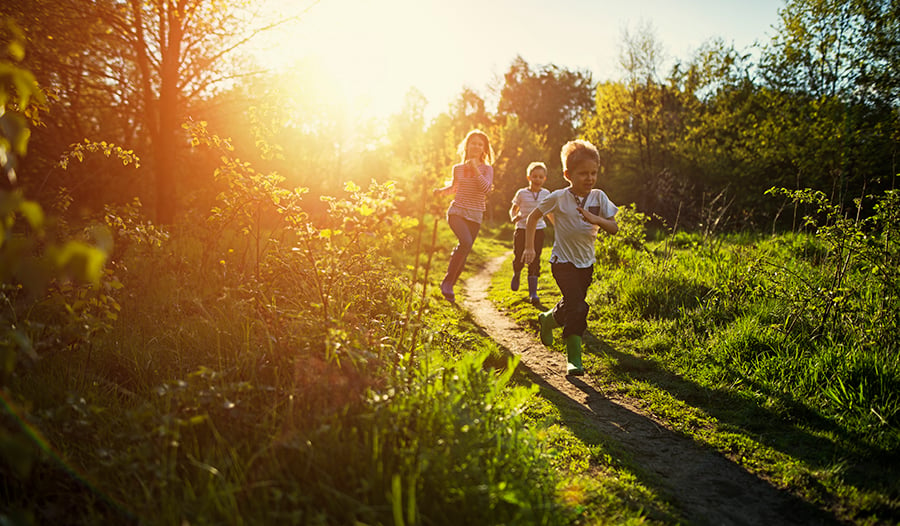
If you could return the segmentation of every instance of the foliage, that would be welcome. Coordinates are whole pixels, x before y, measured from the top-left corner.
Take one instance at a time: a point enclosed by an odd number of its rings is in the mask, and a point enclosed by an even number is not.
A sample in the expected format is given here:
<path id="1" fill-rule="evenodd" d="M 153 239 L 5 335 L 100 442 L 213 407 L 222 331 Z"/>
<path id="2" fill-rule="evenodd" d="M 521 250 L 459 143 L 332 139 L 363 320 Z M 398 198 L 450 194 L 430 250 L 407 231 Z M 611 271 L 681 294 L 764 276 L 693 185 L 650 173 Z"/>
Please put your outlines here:
<path id="1" fill-rule="evenodd" d="M 545 146 L 545 137 L 534 132 L 516 116 L 509 116 L 500 131 L 503 147 L 498 153 L 494 167 L 495 171 L 494 189 L 488 196 L 488 206 L 498 222 L 507 218 L 511 200 L 517 190 L 527 186 L 526 169 L 531 162 L 540 161 L 545 162 L 559 155 L 552 155 L 551 148 Z M 551 178 L 549 173 L 545 186 L 549 191 L 565 185 L 560 171 Z"/>
<path id="2" fill-rule="evenodd" d="M 594 311 L 592 328 L 619 342 L 624 336 L 635 343 L 637 353 L 710 389 L 720 389 L 751 400 L 766 400 L 778 417 L 828 433 L 836 449 L 857 462 L 895 448 L 900 438 L 900 400 L 896 396 L 900 374 L 896 345 L 898 301 L 897 290 L 897 196 L 893 190 L 857 203 L 858 208 L 872 211 L 870 216 L 848 215 L 819 191 L 774 189 L 770 193 L 812 205 L 816 213 L 805 219 L 813 234 L 785 234 L 769 238 L 733 235 L 723 239 L 681 233 L 663 238 L 656 249 L 611 251 L 602 242 L 598 248 L 597 284 L 590 294 Z M 760 414 L 748 408 L 746 426 L 753 427 Z"/>
<path id="3" fill-rule="evenodd" d="M 599 263 L 614 267 L 625 264 L 633 258 L 628 256 L 635 251 L 643 249 L 646 241 L 646 226 L 650 219 L 646 214 L 639 212 L 635 206 L 632 204 L 620 206 L 615 218 L 618 228 L 616 235 L 612 236 L 601 235 L 598 239 L 595 249 Z"/>
<path id="4" fill-rule="evenodd" d="M 0 415 L 0 467 L 6 486 L 16 487 L 19 481 L 37 477 L 40 472 L 39 464 L 45 457 L 35 439 L 41 435 L 17 427 L 14 422 L 24 422 L 28 415 L 28 400 L 20 400 L 10 385 L 25 364 L 30 371 L 41 361 L 61 352 L 70 353 L 74 347 L 82 346 L 109 328 L 116 319 L 119 306 L 114 297 L 118 282 L 107 277 L 104 267 L 112 243 L 109 234 L 102 227 L 83 231 L 83 239 L 74 239 L 64 223 L 55 223 L 47 217 L 39 204 L 26 198 L 21 189 L 11 191 L 0 190 L 0 316 L 3 328 L 0 332 L 0 399 L 3 403 L 3 411 Z M 32 103 L 43 100 L 31 73 L 2 61 L 0 65 L 4 78 L 0 80 L 0 118 L 5 118 L 0 127 L 0 161 L 10 183 L 15 184 L 14 159 L 25 154 L 29 135 L 26 120 L 13 111 L 33 112 Z M 27 493 L 22 501 L 4 506 L 1 519 L 32 523 L 32 510 L 21 504 L 31 498 Z M 38 121 L 36 114 L 30 113 L 32 122 Z M 10 104 L 9 97 L 19 98 Z"/>
<path id="5" fill-rule="evenodd" d="M 594 83 L 588 71 L 572 71 L 552 65 L 541 66 L 533 69 L 521 56 L 516 56 L 505 75 L 498 105 L 498 116 L 507 119 L 514 116 L 535 134 L 543 138 L 543 147 L 553 154 L 547 158 L 534 159 L 546 162 L 551 172 L 561 172 L 561 163 L 557 153 L 563 144 L 574 137 L 575 131 L 591 108 Z"/>
<path id="6" fill-rule="evenodd" d="M 779 11 L 781 28 L 764 51 L 761 60 L 766 83 L 779 91 L 803 93 L 815 98 L 822 96 L 828 97 L 852 91 L 859 72 L 857 68 L 866 64 L 866 57 L 860 54 L 866 49 L 859 44 L 865 40 L 866 26 L 856 12 L 855 2 L 838 1 L 792 0 Z"/>
<path id="7" fill-rule="evenodd" d="M 825 250 L 822 258 L 817 262 L 820 272 L 804 276 L 794 276 L 790 300 L 797 306 L 786 325 L 788 331 L 798 317 L 804 317 L 816 333 L 826 332 L 847 335 L 849 339 L 864 348 L 879 349 L 891 356 L 897 350 L 893 336 L 899 328 L 897 314 L 890 306 L 897 300 L 900 289 L 900 274 L 897 270 L 900 256 L 900 247 L 897 243 L 899 204 L 897 191 L 889 191 L 875 200 L 872 217 L 859 217 L 859 210 L 863 205 L 862 200 L 857 200 L 858 209 L 856 218 L 846 216 L 841 207 L 830 202 L 822 192 L 807 190 L 797 191 L 774 189 L 769 193 L 786 195 L 795 201 L 814 205 L 817 209 L 816 215 L 805 217 L 806 225 L 813 231 Z M 798 286 L 806 291 L 800 295 L 796 294 Z"/>
<path id="8" fill-rule="evenodd" d="M 524 404 L 535 390 L 518 387 L 506 388 L 516 365 L 513 360 L 499 376 L 482 366 L 487 354 L 469 354 L 445 365 L 440 359 L 410 372 L 413 377 L 381 393 L 373 393 L 373 426 L 360 429 L 358 439 L 365 445 L 356 450 L 362 458 L 347 464 L 349 480 L 359 479 L 370 481 L 371 495 L 388 494 L 395 517 L 402 517 L 400 522 L 412 524 L 428 521 L 438 524 L 480 523 L 485 524 L 512 523 L 531 524 L 556 523 L 559 508 L 553 499 L 555 480 L 549 467 L 546 451 L 520 417 Z M 373 461 L 366 471 L 355 471 Z"/>
<path id="9" fill-rule="evenodd" d="M 772 193 L 787 195 L 793 200 L 814 205 L 817 209 L 817 215 L 804 219 L 823 247 L 822 255 L 815 260 L 815 266 L 807 272 L 782 272 L 773 291 L 788 308 L 782 329 L 788 336 L 797 337 L 798 332 L 815 340 L 825 339 L 831 345 L 853 352 L 844 364 L 836 363 L 824 391 L 843 419 L 870 421 L 875 433 L 881 426 L 900 427 L 900 401 L 895 394 L 900 381 L 900 365 L 896 360 L 898 349 L 895 336 L 900 328 L 898 313 L 900 247 L 897 242 L 900 201 L 895 190 L 874 198 L 873 215 L 866 218 L 846 216 L 840 206 L 831 203 L 821 192 L 773 189 Z M 857 207 L 863 207 L 863 200 L 857 200 Z"/>
<path id="10" fill-rule="evenodd" d="M 8 32 L 13 35 L 6 44 L 5 55 L 0 62 L 0 126 L 3 130 L 0 134 L 0 172 L 12 185 L 17 182 L 16 170 L 19 158 L 25 155 L 31 132 L 28 124 L 40 122 L 39 111 L 45 107 L 47 99 L 31 71 L 17 65 L 24 59 L 24 34 L 12 20 L 4 19 L 5 29 L 3 36 Z"/>
<path id="11" fill-rule="evenodd" d="M 896 174 L 891 160 L 898 145 L 896 101 L 887 80 L 876 81 L 875 65 L 885 63 L 896 12 L 867 2 L 796 2 L 787 2 L 777 33 L 755 63 L 750 52 L 732 48 L 719 41 L 705 42 L 688 62 L 677 62 L 665 80 L 659 77 L 660 49 L 648 28 L 625 36 L 622 57 L 624 79 L 598 85 L 594 110 L 581 129 L 582 135 L 603 147 L 605 176 L 600 183 L 615 200 L 637 203 L 639 209 L 690 229 L 699 227 L 710 201 L 718 196 L 730 205 L 719 222 L 729 229 L 758 228 L 780 216 L 779 228 L 790 224 L 790 215 L 780 215 L 776 205 L 761 194 L 772 185 L 801 189 L 807 187 L 825 192 L 833 199 L 845 203 L 858 196 L 891 188 Z M 877 84 L 885 89 L 879 93 L 868 88 Z"/>
<path id="12" fill-rule="evenodd" d="M 107 159 L 114 155 L 125 167 L 133 163 L 135 168 L 140 168 L 140 159 L 136 156 L 132 150 L 126 150 L 121 147 L 114 144 L 103 141 L 96 142 L 88 139 L 84 139 L 83 143 L 77 143 L 70 145 L 70 149 L 66 151 L 58 163 L 59 167 L 64 170 L 68 169 L 69 162 L 73 159 L 83 162 L 86 153 L 102 153 Z"/>

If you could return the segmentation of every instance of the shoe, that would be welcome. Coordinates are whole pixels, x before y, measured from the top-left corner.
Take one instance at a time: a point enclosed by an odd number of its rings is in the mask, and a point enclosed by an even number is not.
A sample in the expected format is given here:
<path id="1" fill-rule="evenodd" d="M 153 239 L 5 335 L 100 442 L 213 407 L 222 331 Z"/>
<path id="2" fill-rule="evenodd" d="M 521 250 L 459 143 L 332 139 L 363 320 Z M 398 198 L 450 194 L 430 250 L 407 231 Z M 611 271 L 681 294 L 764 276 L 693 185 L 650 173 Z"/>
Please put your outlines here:
<path id="1" fill-rule="evenodd" d="M 529 295 L 529 300 L 532 304 L 536 304 L 537 300 L 538 280 L 538 276 L 528 276 L 527 279 L 528 283 Z"/>
<path id="2" fill-rule="evenodd" d="M 520 281 L 520 277 L 518 273 L 515 273 L 512 278 L 511 282 L 510 283 L 510 287 L 512 291 L 516 291 L 519 289 Z"/>
<path id="3" fill-rule="evenodd" d="M 571 363 L 567 363 L 567 371 L 566 376 L 583 376 L 584 372 L 583 368 L 577 366 Z"/>
<path id="4" fill-rule="evenodd" d="M 551 311 L 539 313 L 538 318 L 540 329 L 540 337 L 541 341 L 544 345 L 550 347 L 553 343 L 553 335 L 552 330 L 558 326 Z"/>
<path id="5" fill-rule="evenodd" d="M 455 297 L 452 286 L 448 287 L 443 282 L 440 286 L 440 290 L 442 294 L 447 301 L 451 303 L 455 303 Z"/>
<path id="6" fill-rule="evenodd" d="M 531 296 L 533 297 L 529 297 L 529 301 L 532 305 L 537 307 L 538 306 L 540 305 L 540 299 L 536 296 Z"/>
<path id="7" fill-rule="evenodd" d="M 582 351 L 582 337 L 575 335 L 571 335 L 566 339 L 567 357 L 567 376 L 579 376 L 584 375 L 584 371 L 581 357 Z"/>

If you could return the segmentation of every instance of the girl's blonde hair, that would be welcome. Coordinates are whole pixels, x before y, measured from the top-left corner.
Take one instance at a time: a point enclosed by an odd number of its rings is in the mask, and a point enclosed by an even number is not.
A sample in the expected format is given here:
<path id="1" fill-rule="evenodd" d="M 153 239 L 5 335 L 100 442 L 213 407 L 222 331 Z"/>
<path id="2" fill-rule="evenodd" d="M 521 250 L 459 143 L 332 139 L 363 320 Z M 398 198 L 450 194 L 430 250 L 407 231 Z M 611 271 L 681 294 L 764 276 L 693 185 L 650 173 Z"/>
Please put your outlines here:
<path id="1" fill-rule="evenodd" d="M 492 165 L 494 161 L 494 153 L 488 136 L 483 131 L 476 129 L 472 129 L 458 146 L 458 152 L 461 157 L 461 161 L 465 163 L 466 157 L 466 148 L 470 139 L 474 136 L 480 136 L 486 145 L 486 147 L 483 158 L 481 159 L 483 163 Z"/>

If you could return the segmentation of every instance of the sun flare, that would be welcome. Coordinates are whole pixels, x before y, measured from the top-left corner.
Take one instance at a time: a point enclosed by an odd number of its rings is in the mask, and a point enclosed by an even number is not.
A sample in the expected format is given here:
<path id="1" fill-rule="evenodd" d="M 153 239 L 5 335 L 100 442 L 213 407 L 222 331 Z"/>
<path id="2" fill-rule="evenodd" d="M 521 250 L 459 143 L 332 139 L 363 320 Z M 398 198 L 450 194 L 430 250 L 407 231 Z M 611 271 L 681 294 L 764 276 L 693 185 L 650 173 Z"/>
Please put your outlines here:
<path id="1" fill-rule="evenodd" d="M 441 86 L 434 84 L 447 64 L 441 57 L 454 53 L 455 43 L 452 38 L 442 41 L 439 35 L 445 31 L 446 19 L 429 4 L 420 4 L 410 0 L 376 2 L 361 0 L 340 0 L 316 5 L 297 21 L 283 26 L 265 36 L 252 52 L 261 65 L 277 74 L 298 78 L 326 88 L 330 102 L 375 117 L 385 117 L 399 111 L 406 94 L 413 87 L 424 93 L 440 93 Z M 272 0 L 284 7 L 278 11 L 290 17 L 290 0 Z M 316 75 L 315 79 L 303 78 L 308 75 Z"/>

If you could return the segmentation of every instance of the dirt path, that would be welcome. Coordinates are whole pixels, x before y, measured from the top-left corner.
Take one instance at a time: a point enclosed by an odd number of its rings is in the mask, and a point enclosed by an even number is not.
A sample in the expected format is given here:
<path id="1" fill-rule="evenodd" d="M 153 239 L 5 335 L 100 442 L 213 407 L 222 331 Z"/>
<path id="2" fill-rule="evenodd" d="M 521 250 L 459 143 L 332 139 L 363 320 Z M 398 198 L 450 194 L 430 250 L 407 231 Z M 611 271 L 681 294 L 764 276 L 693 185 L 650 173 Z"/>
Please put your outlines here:
<path id="1" fill-rule="evenodd" d="M 534 334 L 524 329 L 498 311 L 486 296 L 491 277 L 510 256 L 506 255 L 490 261 L 477 273 L 465 281 L 462 305 L 482 329 L 500 345 L 522 358 L 520 363 L 531 372 L 535 382 L 562 394 L 564 399 L 588 415 L 587 420 L 599 431 L 616 442 L 633 457 L 634 462 L 651 477 L 642 477 L 646 485 L 660 489 L 669 496 L 690 524 L 708 525 L 761 525 L 826 524 L 834 521 L 821 516 L 800 500 L 775 488 L 721 455 L 669 429 L 622 397 L 605 395 L 599 384 L 589 377 L 567 378 L 564 373 L 566 364 L 563 353 L 548 351 Z"/>

